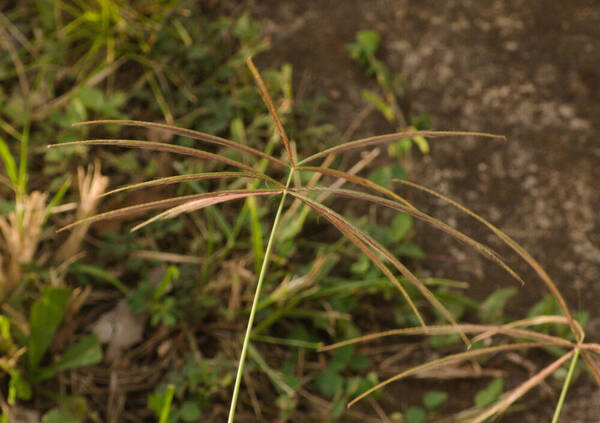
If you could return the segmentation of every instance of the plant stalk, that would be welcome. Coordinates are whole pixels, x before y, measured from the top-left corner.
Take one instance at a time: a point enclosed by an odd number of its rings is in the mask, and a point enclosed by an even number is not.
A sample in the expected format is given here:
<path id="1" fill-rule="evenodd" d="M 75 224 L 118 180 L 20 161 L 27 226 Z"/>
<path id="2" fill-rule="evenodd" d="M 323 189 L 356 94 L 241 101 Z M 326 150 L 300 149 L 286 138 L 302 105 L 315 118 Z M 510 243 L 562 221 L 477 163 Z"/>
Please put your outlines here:
<path id="1" fill-rule="evenodd" d="M 238 396 L 244 369 L 245 360 L 247 353 L 254 321 L 255 315 L 259 301 L 262 285 L 265 277 L 275 239 L 278 224 L 282 214 L 284 204 L 287 194 L 287 189 L 291 182 L 294 171 L 291 168 L 286 185 L 286 189 L 282 194 L 279 206 L 276 214 L 274 220 L 262 263 L 256 289 L 244 339 L 239 361 L 228 419 L 228 423 L 233 423 L 234 419 Z"/>
<path id="2" fill-rule="evenodd" d="M 574 373 L 581 349 L 580 351 L 579 345 L 575 350 L 575 352 L 571 360 L 570 366 L 562 388 L 561 392 L 555 411 L 552 421 L 552 423 L 557 423 L 563 406 L 570 383 Z"/>

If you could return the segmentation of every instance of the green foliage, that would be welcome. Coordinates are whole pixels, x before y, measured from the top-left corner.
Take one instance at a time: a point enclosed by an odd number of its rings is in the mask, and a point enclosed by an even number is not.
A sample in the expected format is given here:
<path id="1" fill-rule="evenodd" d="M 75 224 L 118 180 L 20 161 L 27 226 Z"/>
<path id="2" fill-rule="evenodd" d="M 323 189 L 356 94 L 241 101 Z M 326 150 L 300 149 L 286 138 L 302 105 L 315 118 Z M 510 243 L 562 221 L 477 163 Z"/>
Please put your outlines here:
<path id="1" fill-rule="evenodd" d="M 539 301 L 533 305 L 529 311 L 527 316 L 531 318 L 539 316 L 550 315 L 562 315 L 563 313 L 559 305 L 554 297 L 550 295 L 546 295 Z M 545 323 L 547 324 L 540 325 L 538 329 L 541 332 L 558 336 L 562 338 L 573 340 L 575 335 L 570 331 L 568 327 L 563 324 L 553 323 Z M 589 319 L 589 312 L 584 310 L 585 311 L 574 312 L 573 317 L 584 329 Z"/>
<path id="2" fill-rule="evenodd" d="M 492 324 L 499 324 L 504 323 L 505 320 L 503 310 L 507 302 L 517 293 L 517 289 L 513 287 L 498 289 L 488 296 L 479 309 L 479 316 L 482 322 Z"/>
<path id="3" fill-rule="evenodd" d="M 499 399 L 503 391 L 504 379 L 500 377 L 494 379 L 489 383 L 487 387 L 477 393 L 474 398 L 475 405 L 479 407 L 484 407 L 494 403 Z"/>
<path id="4" fill-rule="evenodd" d="M 388 189 L 392 188 L 394 179 L 406 179 L 407 175 L 403 167 L 396 165 L 390 166 L 382 166 L 378 167 L 371 172 L 368 177 L 371 181 Z"/>
<path id="5" fill-rule="evenodd" d="M 214 397 L 225 388 L 231 385 L 233 378 L 233 365 L 220 355 L 213 359 L 197 359 L 190 354 L 181 368 L 171 373 L 167 383 L 156 388 L 153 393 L 148 396 L 148 406 L 155 414 L 158 419 L 164 418 L 165 413 L 168 413 L 168 422 L 184 422 L 197 421 L 199 417 L 205 416 L 210 410 Z"/>
<path id="6" fill-rule="evenodd" d="M 62 320 L 67 302 L 70 294 L 70 290 L 63 288 L 56 288 L 48 287 L 43 290 L 41 294 L 41 298 L 34 303 L 31 309 L 29 321 L 31 331 L 28 343 L 28 359 L 29 369 L 32 373 L 37 369 L 59 326 Z"/>
<path id="7" fill-rule="evenodd" d="M 406 420 L 407 423 L 421 423 L 425 422 L 427 418 L 427 415 L 426 411 L 419 407 L 410 407 L 406 412 L 405 416 Z"/>
<path id="8" fill-rule="evenodd" d="M 356 41 L 353 43 L 349 43 L 346 47 L 350 54 L 350 56 L 362 66 L 368 67 L 373 66 L 374 56 L 379 46 L 380 40 L 379 34 L 371 30 L 363 30 L 356 33 Z M 369 72 L 373 73 L 374 69 L 369 68 Z"/>
<path id="9" fill-rule="evenodd" d="M 423 403 L 428 411 L 438 411 L 443 408 L 446 403 L 449 395 L 445 392 L 439 391 L 428 391 L 423 398 Z"/>
<path id="10" fill-rule="evenodd" d="M 407 80 L 400 74 L 392 72 L 385 63 L 377 59 L 376 55 L 380 42 L 379 34 L 371 30 L 363 30 L 356 33 L 356 42 L 345 45 L 352 59 L 356 61 L 360 66 L 366 69 L 366 73 L 377 81 L 379 92 L 363 89 L 361 93 L 364 100 L 370 104 L 391 124 L 399 131 L 406 129 L 410 130 L 425 129 L 429 127 L 429 116 L 406 117 L 399 104 L 398 99 L 404 97 Z M 429 150 L 429 145 L 425 137 L 420 135 L 409 137 L 403 137 L 388 146 L 388 153 L 390 157 L 401 157 L 410 150 L 412 143 L 416 145 L 423 154 L 427 154 Z"/>
<path id="11" fill-rule="evenodd" d="M 138 313 L 145 312 L 151 315 L 151 325 L 156 326 L 159 324 L 163 324 L 168 327 L 174 326 L 176 322 L 176 301 L 174 297 L 166 294 L 168 289 L 179 277 L 179 269 L 174 266 L 169 266 L 164 275 L 158 284 L 154 284 L 149 281 L 141 282 L 138 286 L 135 291 L 133 291 L 129 300 L 132 310 Z"/>
<path id="12" fill-rule="evenodd" d="M 319 371 L 313 382 L 318 391 L 324 396 L 331 398 L 332 404 L 331 418 L 335 420 L 341 417 L 346 408 L 347 402 L 353 397 L 361 394 L 378 383 L 376 375 L 371 372 L 364 374 L 370 365 L 370 359 L 365 355 L 357 352 L 352 344 L 351 345 L 335 350 L 333 358 L 328 361 L 327 365 L 323 370 Z M 343 338 L 359 335 L 358 328 L 350 322 L 340 322 L 340 326 L 344 335 Z M 363 376 L 356 375 L 356 373 L 363 373 Z M 380 395 L 375 395 L 376 399 Z"/>
<path id="13" fill-rule="evenodd" d="M 407 423 L 420 423 L 435 420 L 435 418 L 444 407 L 449 397 L 447 393 L 442 391 L 427 391 L 422 399 L 423 406 L 414 406 L 408 407 L 404 413 L 398 413 L 394 416 L 393 414 L 391 419 Z"/>
<path id="14" fill-rule="evenodd" d="M 39 381 L 52 378 L 59 372 L 99 363 L 102 358 L 102 350 L 96 334 L 92 334 L 83 337 L 70 346 L 64 353 L 60 359 L 51 365 L 41 369 L 35 376 L 35 380 Z"/>
<path id="15" fill-rule="evenodd" d="M 60 400 L 59 406 L 52 409 L 42 416 L 42 423 L 81 423 L 85 422 L 89 412 L 85 399 L 80 397 L 68 397 Z"/>

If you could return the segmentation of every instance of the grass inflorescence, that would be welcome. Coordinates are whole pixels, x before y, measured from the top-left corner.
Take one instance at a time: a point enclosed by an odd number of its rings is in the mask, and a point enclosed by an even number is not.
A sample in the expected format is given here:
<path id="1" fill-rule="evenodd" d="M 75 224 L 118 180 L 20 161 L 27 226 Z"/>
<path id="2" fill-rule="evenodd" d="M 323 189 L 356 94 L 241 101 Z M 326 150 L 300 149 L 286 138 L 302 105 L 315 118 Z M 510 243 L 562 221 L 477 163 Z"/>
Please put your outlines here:
<path id="1" fill-rule="evenodd" d="M 537 262 L 518 244 L 490 223 L 461 205 L 415 183 L 400 180 L 411 187 L 442 198 L 483 223 L 534 268 L 559 304 L 563 316 L 546 316 L 500 325 L 459 324 L 448 309 L 414 273 L 383 245 L 348 219 L 318 199 L 318 195 L 324 193 L 334 197 L 345 197 L 404 213 L 427 223 L 469 245 L 498 264 L 522 284 L 521 279 L 494 251 L 420 210 L 398 194 L 359 176 L 322 165 L 318 167 L 306 165 L 319 159 L 357 149 L 385 143 L 408 137 L 475 136 L 499 139 L 504 138 L 493 134 L 444 131 L 406 131 L 347 142 L 298 160 L 294 158 L 291 145 L 272 100 L 259 73 L 249 57 L 247 63 L 270 113 L 283 146 L 286 160 L 210 135 L 161 124 L 132 121 L 90 121 L 81 124 L 117 123 L 123 125 L 148 127 L 157 126 L 164 130 L 205 142 L 222 145 L 267 160 L 278 167 L 286 167 L 285 180 L 277 181 L 263 171 L 221 155 L 189 147 L 181 147 L 165 143 L 116 139 L 74 141 L 71 145 L 111 145 L 160 151 L 220 162 L 245 172 L 219 172 L 163 178 L 115 189 L 111 193 L 134 189 L 186 181 L 213 178 L 250 178 L 261 182 L 265 187 L 210 192 L 144 203 L 92 216 L 71 225 L 88 224 L 110 218 L 125 216 L 142 211 L 167 209 L 137 226 L 135 230 L 153 222 L 200 210 L 212 205 L 244 198 L 260 196 L 279 197 L 259 273 L 239 360 L 228 419 L 230 423 L 234 420 L 247 355 L 253 334 L 254 321 L 261 298 L 261 291 L 277 241 L 277 231 L 289 197 L 299 200 L 334 227 L 363 253 L 400 292 L 420 324 L 420 328 L 394 330 L 360 337 L 321 348 L 321 351 L 336 349 L 356 343 L 393 335 L 437 335 L 460 334 L 468 351 L 449 355 L 440 359 L 412 368 L 371 387 L 349 402 L 349 406 L 386 385 L 397 380 L 424 371 L 503 352 L 555 347 L 567 350 L 563 355 L 547 367 L 479 412 L 471 421 L 481 422 L 491 416 L 505 411 L 511 404 L 569 360 L 572 362 L 555 415 L 559 415 L 577 360 L 580 355 L 597 378 L 600 373 L 591 355 L 600 351 L 598 344 L 584 344 L 584 332 L 572 316 L 563 298 L 552 281 Z M 301 186 L 302 179 L 295 176 L 306 172 L 318 173 L 347 181 L 369 190 L 373 193 L 352 189 L 344 189 L 326 186 Z M 428 324 L 417 304 L 405 287 L 411 284 L 449 324 L 444 326 Z M 535 327 L 548 322 L 567 324 L 571 329 L 574 341 L 535 331 Z M 528 341 L 473 348 L 472 343 L 499 336 Z M 467 335 L 478 335 L 473 341 Z"/>

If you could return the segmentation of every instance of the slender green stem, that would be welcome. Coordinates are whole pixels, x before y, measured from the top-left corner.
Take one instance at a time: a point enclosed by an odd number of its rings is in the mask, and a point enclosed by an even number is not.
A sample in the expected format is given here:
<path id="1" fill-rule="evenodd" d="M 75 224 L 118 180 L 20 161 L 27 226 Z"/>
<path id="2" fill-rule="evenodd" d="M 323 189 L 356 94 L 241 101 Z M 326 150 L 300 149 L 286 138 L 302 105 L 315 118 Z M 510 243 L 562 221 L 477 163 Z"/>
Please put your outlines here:
<path id="1" fill-rule="evenodd" d="M 274 220 L 270 236 L 266 248 L 263 260 L 251 309 L 238 366 L 237 372 L 228 420 L 228 423 L 233 423 L 241 381 L 244 369 L 245 360 L 247 353 L 252 331 L 257 306 L 259 302 L 262 285 L 265 278 L 275 238 L 277 227 L 282 213 L 285 200 L 288 192 L 284 191 L 281 197 L 280 203 Z M 286 185 L 286 190 L 292 181 L 293 171 L 291 168 Z"/>
<path id="2" fill-rule="evenodd" d="M 159 419 L 159 423 L 167 423 L 171 407 L 172 401 L 174 395 L 175 387 L 172 383 L 167 386 L 167 391 L 165 395 L 163 404 L 161 408 Z"/>
<path id="3" fill-rule="evenodd" d="M 581 348 L 577 347 L 571 361 L 567 376 L 563 384 L 562 390 L 555 411 L 552 421 L 552 423 L 557 423 L 566 397 L 567 392 L 577 364 Z"/>

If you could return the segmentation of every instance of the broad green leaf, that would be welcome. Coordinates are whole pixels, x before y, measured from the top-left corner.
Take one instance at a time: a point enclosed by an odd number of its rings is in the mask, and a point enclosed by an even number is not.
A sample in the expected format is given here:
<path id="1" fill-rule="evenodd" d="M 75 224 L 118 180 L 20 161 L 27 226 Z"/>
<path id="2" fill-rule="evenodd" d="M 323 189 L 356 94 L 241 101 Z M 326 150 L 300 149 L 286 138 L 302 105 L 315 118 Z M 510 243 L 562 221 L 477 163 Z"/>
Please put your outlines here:
<path id="1" fill-rule="evenodd" d="M 443 335 L 434 335 L 429 338 L 430 345 L 435 349 L 441 349 L 455 344 L 459 342 L 460 338 L 458 334 L 447 334 Z"/>
<path id="2" fill-rule="evenodd" d="M 425 137 L 421 136 L 416 136 L 412 138 L 412 140 L 417 146 L 423 155 L 424 154 L 428 154 L 429 152 L 429 144 Z"/>
<path id="3" fill-rule="evenodd" d="M 546 295 L 543 299 L 534 304 L 528 313 L 527 317 L 534 317 L 544 315 L 548 315 L 557 314 L 558 308 L 556 301 L 551 295 Z"/>
<path id="4" fill-rule="evenodd" d="M 345 369 L 350 363 L 355 353 L 355 348 L 352 344 L 348 346 L 339 348 L 335 350 L 334 357 L 330 364 L 337 363 L 341 364 L 339 370 Z"/>
<path id="5" fill-rule="evenodd" d="M 342 392 L 344 380 L 338 373 L 328 369 L 326 370 L 319 372 L 317 376 L 314 381 L 315 385 L 322 395 L 330 397 Z"/>
<path id="6" fill-rule="evenodd" d="M 485 407 L 497 401 L 500 397 L 502 393 L 503 389 L 503 378 L 499 377 L 494 379 L 487 387 L 480 391 L 476 394 L 474 400 L 475 404 L 479 407 Z"/>
<path id="7" fill-rule="evenodd" d="M 4 352 L 8 351 L 14 347 L 14 343 L 10 331 L 10 321 L 5 315 L 0 315 L 0 352 Z"/>
<path id="8" fill-rule="evenodd" d="M 87 87 L 83 86 L 78 89 L 76 94 L 76 98 L 80 99 L 84 106 L 89 109 L 97 111 L 101 109 L 105 102 L 105 98 L 103 92 L 96 88 L 92 87 Z"/>
<path id="9" fill-rule="evenodd" d="M 32 392 L 31 387 L 28 381 L 22 377 L 20 373 L 16 370 L 9 370 L 10 377 L 8 391 L 8 396 L 7 401 L 9 405 L 15 405 L 16 399 L 20 399 L 26 401 L 31 399 Z"/>
<path id="10" fill-rule="evenodd" d="M 373 372 L 371 372 L 365 377 L 354 377 L 348 380 L 346 384 L 346 395 L 353 396 L 359 395 L 363 393 L 378 383 L 377 375 Z M 377 395 L 377 393 L 374 394 Z"/>
<path id="11" fill-rule="evenodd" d="M 195 422 L 200 420 L 201 414 L 200 406 L 199 408 L 197 401 L 189 400 L 184 402 L 180 410 L 180 415 L 182 419 L 186 422 Z"/>
<path id="12" fill-rule="evenodd" d="M 387 121 L 393 123 L 395 120 L 395 115 L 394 111 L 378 94 L 368 90 L 362 90 L 361 94 L 363 98 L 377 108 Z"/>
<path id="13" fill-rule="evenodd" d="M 394 216 L 391 223 L 390 228 L 392 240 L 396 242 L 401 240 L 405 238 L 408 232 L 413 226 L 413 218 L 409 215 L 405 213 L 401 213 Z"/>
<path id="14" fill-rule="evenodd" d="M 412 143 L 410 138 L 403 138 L 398 141 L 394 143 L 389 144 L 387 147 L 388 155 L 391 157 L 400 157 L 410 151 L 412 147 Z"/>
<path id="15" fill-rule="evenodd" d="M 167 387 L 166 392 L 162 398 L 162 403 L 160 407 L 159 423 L 166 423 L 169 418 L 169 414 L 171 410 L 171 406 L 175 390 L 175 385 L 169 384 Z"/>
<path id="16" fill-rule="evenodd" d="M 40 362 L 47 350 L 62 320 L 67 302 L 70 294 L 70 290 L 66 288 L 61 288 L 47 287 L 42 292 L 42 296 L 32 305 L 30 316 L 30 328 L 31 330 L 28 345 L 28 349 L 29 369 L 32 371 L 36 370 Z"/>
<path id="17" fill-rule="evenodd" d="M 356 39 L 360 46 L 364 49 L 365 53 L 371 54 L 375 53 L 379 45 L 380 41 L 380 37 L 378 33 L 372 30 L 360 30 L 356 35 Z"/>
<path id="18" fill-rule="evenodd" d="M 503 323 L 503 310 L 507 301 L 517 293 L 517 289 L 513 286 L 508 288 L 500 289 L 490 294 L 479 309 L 479 316 L 483 323 Z"/>
<path id="19" fill-rule="evenodd" d="M 426 421 L 427 417 L 426 411 L 419 407 L 410 407 L 405 414 L 406 422 L 409 423 L 422 423 Z"/>
<path id="20" fill-rule="evenodd" d="M 96 334 L 90 334 L 82 338 L 77 342 L 69 347 L 60 360 L 48 367 L 40 369 L 39 373 L 35 377 L 36 380 L 43 380 L 51 378 L 59 372 L 70 369 L 82 367 L 98 363 L 102 358 L 102 349 Z"/>
<path id="21" fill-rule="evenodd" d="M 364 255 L 361 255 L 356 262 L 353 263 L 350 267 L 350 271 L 355 274 L 359 275 L 363 275 L 366 274 L 369 269 L 371 265 L 371 263 L 368 257 Z"/>
<path id="22" fill-rule="evenodd" d="M 159 285 L 156 289 L 153 296 L 154 301 L 158 301 L 162 297 L 166 291 L 169 285 L 178 279 L 180 274 L 179 270 L 176 266 L 170 265 L 168 268 Z"/>
<path id="23" fill-rule="evenodd" d="M 332 417 L 336 418 L 336 419 L 340 417 L 342 415 L 346 408 L 346 400 L 343 398 L 339 398 L 336 402 L 335 400 L 331 413 Z"/>
<path id="24" fill-rule="evenodd" d="M 60 409 L 56 408 L 50 411 L 44 415 L 42 419 L 42 423 L 83 423 L 84 420 L 73 414 L 65 410 Z"/>
<path id="25" fill-rule="evenodd" d="M 76 396 L 72 397 L 58 397 L 59 406 L 54 408 L 44 415 L 42 419 L 42 423 L 82 423 L 87 421 L 88 407 L 85 398 Z"/>
<path id="26" fill-rule="evenodd" d="M 377 168 L 370 173 L 368 177 L 369 180 L 388 189 L 392 187 L 394 179 L 405 179 L 407 175 L 405 169 L 397 164 L 392 166 L 382 166 Z"/>
<path id="27" fill-rule="evenodd" d="M 394 251 L 397 255 L 407 257 L 418 259 L 425 259 L 426 255 L 424 251 L 416 244 L 413 242 L 406 242 L 394 248 Z"/>
<path id="28" fill-rule="evenodd" d="M 355 354 L 352 358 L 351 362 L 350 363 L 350 367 L 354 370 L 364 370 L 368 368 L 370 364 L 370 360 L 369 357 L 364 354 Z"/>
<path id="29" fill-rule="evenodd" d="M 448 394 L 446 392 L 438 391 L 429 391 L 424 395 L 423 399 L 423 403 L 427 409 L 432 411 L 436 411 L 442 408 L 445 404 L 448 398 Z"/>

